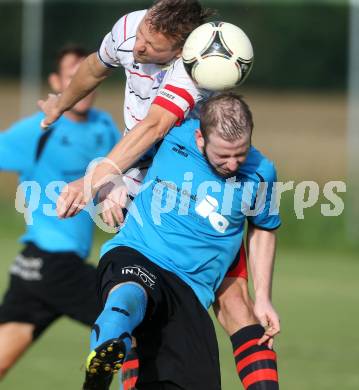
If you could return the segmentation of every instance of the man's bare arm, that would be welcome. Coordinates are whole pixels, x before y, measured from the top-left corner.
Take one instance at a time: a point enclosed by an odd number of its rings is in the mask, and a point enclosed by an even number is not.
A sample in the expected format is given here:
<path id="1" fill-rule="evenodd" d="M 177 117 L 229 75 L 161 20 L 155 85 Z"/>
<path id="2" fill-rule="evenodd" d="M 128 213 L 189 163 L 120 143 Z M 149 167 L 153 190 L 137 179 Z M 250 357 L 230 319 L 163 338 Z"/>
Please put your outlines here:
<path id="1" fill-rule="evenodd" d="M 163 139 L 168 132 L 174 125 L 178 119 L 176 115 L 157 105 L 152 105 L 145 119 L 135 126 L 112 150 L 106 157 L 114 164 L 103 163 L 99 165 L 93 175 L 94 187 L 99 182 L 101 178 L 108 174 L 116 174 L 119 172 L 124 172 L 140 159 L 143 154 L 159 141 Z"/>
<path id="2" fill-rule="evenodd" d="M 103 65 L 97 57 L 97 53 L 93 53 L 86 58 L 81 64 L 79 68 L 68 87 L 64 91 L 61 95 L 56 95 L 50 94 L 47 100 L 39 100 L 38 104 L 40 108 L 45 114 L 46 116 L 42 123 L 44 127 L 51 125 L 54 122 L 66 111 L 72 107 L 96 88 L 111 72 L 111 70 Z"/>
<path id="3" fill-rule="evenodd" d="M 260 298 L 271 299 L 272 289 L 272 277 L 274 265 L 276 242 L 276 235 L 274 231 L 269 231 L 261 229 L 249 224 L 248 229 L 247 241 L 248 247 L 248 256 L 252 274 L 256 298 Z"/>
<path id="4" fill-rule="evenodd" d="M 273 272 L 276 246 L 276 235 L 275 231 L 269 231 L 261 229 L 249 224 L 248 228 L 247 243 L 248 257 L 250 265 L 253 281 L 255 296 L 255 302 L 254 311 L 263 326 L 266 327 L 266 331 L 260 342 L 260 344 L 269 340 L 269 347 L 273 346 L 273 337 L 280 332 L 280 326 L 279 317 L 272 305 L 271 301 Z"/>

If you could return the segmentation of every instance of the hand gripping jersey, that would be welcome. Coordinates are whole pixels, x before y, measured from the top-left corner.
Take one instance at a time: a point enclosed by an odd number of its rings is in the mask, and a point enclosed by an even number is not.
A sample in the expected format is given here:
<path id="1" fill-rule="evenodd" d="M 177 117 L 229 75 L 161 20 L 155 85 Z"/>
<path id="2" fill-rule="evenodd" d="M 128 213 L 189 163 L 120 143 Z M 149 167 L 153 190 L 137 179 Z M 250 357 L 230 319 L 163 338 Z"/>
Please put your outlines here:
<path id="1" fill-rule="evenodd" d="M 135 44 L 137 28 L 143 19 L 147 11 L 142 10 L 130 13 L 121 18 L 114 26 L 111 32 L 106 35 L 98 52 L 99 59 L 106 67 L 113 68 L 121 66 L 125 69 L 127 79 L 125 91 L 124 111 L 125 133 L 130 130 L 147 116 L 151 104 L 157 104 L 176 115 L 180 122 L 195 108 L 196 103 L 209 95 L 208 91 L 198 89 L 186 72 L 181 58 L 177 59 L 165 66 L 153 64 L 144 64 L 136 63 L 133 56 L 133 49 Z"/>
<path id="2" fill-rule="evenodd" d="M 214 299 L 214 293 L 220 285 L 241 246 L 246 219 L 259 228 L 271 230 L 279 227 L 280 221 L 272 196 L 273 184 L 276 180 L 276 172 L 273 164 L 252 146 L 245 162 L 235 178 L 225 179 L 216 174 L 199 151 L 195 142 L 195 131 L 199 126 L 199 120 L 188 120 L 179 127 L 174 127 L 165 138 L 154 159 L 140 191 L 130 208 L 124 226 L 118 234 L 103 246 L 102 254 L 117 246 L 126 246 L 134 248 L 159 266 L 174 273 L 190 286 L 205 307 L 209 307 Z"/>

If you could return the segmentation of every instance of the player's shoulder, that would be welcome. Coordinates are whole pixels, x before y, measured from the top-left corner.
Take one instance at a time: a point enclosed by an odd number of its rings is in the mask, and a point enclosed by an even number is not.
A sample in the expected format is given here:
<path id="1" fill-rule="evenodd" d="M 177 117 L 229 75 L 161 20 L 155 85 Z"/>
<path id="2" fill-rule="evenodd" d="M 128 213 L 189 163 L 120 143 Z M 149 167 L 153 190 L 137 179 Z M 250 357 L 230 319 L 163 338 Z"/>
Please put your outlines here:
<path id="1" fill-rule="evenodd" d="M 183 146 L 190 150 L 193 146 L 195 137 L 194 135 L 196 130 L 200 127 L 200 122 L 196 119 L 187 119 L 179 125 L 172 128 L 165 138 L 165 140 L 171 144 L 174 144 Z"/>
<path id="2" fill-rule="evenodd" d="M 107 112 L 96 108 L 91 108 L 89 111 L 89 115 L 88 117 L 90 122 L 107 122 L 110 124 L 114 123 L 113 122 L 113 119 L 111 115 Z"/>
<path id="3" fill-rule="evenodd" d="M 175 59 L 171 64 L 168 69 L 168 72 L 169 76 L 173 76 L 178 77 L 184 79 L 190 83 L 191 85 L 195 85 L 194 82 L 188 74 L 184 66 L 184 64 L 181 56 L 180 58 Z"/>
<path id="4" fill-rule="evenodd" d="M 276 181 L 277 176 L 276 169 L 274 162 L 272 161 L 257 149 L 254 147 L 252 145 L 249 152 L 245 163 L 241 166 L 240 171 L 241 173 L 251 177 L 254 180 L 264 182 L 272 182 Z"/>
<path id="5" fill-rule="evenodd" d="M 91 108 L 89 112 L 89 114 L 88 119 L 90 123 L 98 123 L 98 125 L 103 127 L 105 131 L 112 131 L 119 132 L 119 130 L 114 120 L 111 115 L 107 112 L 96 108 Z"/>
<path id="6" fill-rule="evenodd" d="M 127 14 L 118 19 L 114 26 L 112 31 L 113 39 L 124 42 L 130 38 L 133 38 L 136 34 L 138 26 L 141 23 L 147 11 L 146 9 L 144 10 L 135 11 Z"/>
<path id="7" fill-rule="evenodd" d="M 12 124 L 10 128 L 11 129 L 21 131 L 23 130 L 28 132 L 32 130 L 34 132 L 41 132 L 40 124 L 42 120 L 45 116 L 43 112 L 39 111 L 20 119 Z"/>
<path id="8" fill-rule="evenodd" d="M 42 118 L 43 120 L 45 116 L 43 112 L 41 111 L 37 111 L 30 115 L 23 118 L 16 122 L 16 123 L 24 125 L 31 124 L 37 125 L 36 124 L 41 122 Z"/>
<path id="9" fill-rule="evenodd" d="M 193 105 L 198 102 L 207 99 L 214 93 L 198 87 L 194 82 L 187 72 L 184 66 L 182 58 L 178 58 L 168 68 L 166 76 L 164 80 L 165 89 L 169 90 L 172 92 L 180 94 L 180 96 L 192 103 Z"/>
<path id="10" fill-rule="evenodd" d="M 199 128 L 200 127 L 200 123 L 198 119 L 187 119 L 184 121 L 179 125 L 172 128 L 166 137 L 171 138 L 183 138 L 184 136 L 189 137 L 193 136 L 195 132 L 195 130 Z"/>
<path id="11" fill-rule="evenodd" d="M 127 27 L 130 29 L 137 28 L 139 24 L 143 19 L 147 12 L 147 9 L 142 9 L 144 10 L 140 10 L 131 12 L 124 16 L 124 18 L 127 18 Z"/>
<path id="12" fill-rule="evenodd" d="M 200 91 L 204 93 L 209 93 L 213 94 L 213 92 L 208 91 L 198 87 L 191 77 L 190 76 L 185 68 L 182 57 L 179 57 L 172 62 L 168 69 L 168 73 L 171 78 L 174 79 L 178 78 L 181 82 L 186 81 L 190 86 L 194 87 Z"/>

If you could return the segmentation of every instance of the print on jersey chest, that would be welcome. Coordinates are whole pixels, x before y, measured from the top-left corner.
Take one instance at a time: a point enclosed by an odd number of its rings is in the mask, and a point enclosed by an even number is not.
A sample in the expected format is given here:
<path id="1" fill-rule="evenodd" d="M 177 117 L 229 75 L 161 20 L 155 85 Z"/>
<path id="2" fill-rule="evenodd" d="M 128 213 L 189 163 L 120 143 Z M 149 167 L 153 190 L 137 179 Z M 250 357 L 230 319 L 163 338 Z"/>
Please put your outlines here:
<path id="1" fill-rule="evenodd" d="M 225 234 L 230 225 L 234 227 L 243 223 L 244 217 L 241 211 L 240 192 L 241 183 L 233 187 L 233 181 L 228 181 L 222 182 L 203 177 L 192 172 L 185 172 L 180 183 L 175 177 L 166 177 L 166 179 L 157 175 L 152 182 L 151 207 L 151 213 L 154 220 L 155 224 L 162 224 L 164 218 L 178 218 L 178 216 L 184 216 L 189 217 L 186 223 L 201 225 L 204 233 L 213 230 L 221 234 Z"/>
<path id="2" fill-rule="evenodd" d="M 129 94 L 134 96 L 140 101 L 150 100 L 152 101 L 157 94 L 157 92 L 166 75 L 167 70 L 162 70 L 153 65 L 147 66 L 140 64 L 134 62 L 131 67 L 127 70 L 127 84 L 129 88 Z"/>

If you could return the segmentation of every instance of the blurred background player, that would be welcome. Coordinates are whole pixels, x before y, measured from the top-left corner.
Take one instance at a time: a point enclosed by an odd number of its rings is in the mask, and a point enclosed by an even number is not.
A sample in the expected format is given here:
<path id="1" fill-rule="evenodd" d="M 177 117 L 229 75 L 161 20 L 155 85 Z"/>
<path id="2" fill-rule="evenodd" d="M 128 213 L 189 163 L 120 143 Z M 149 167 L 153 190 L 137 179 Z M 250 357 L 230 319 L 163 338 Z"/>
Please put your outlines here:
<path id="1" fill-rule="evenodd" d="M 50 190 L 47 186 L 52 182 L 69 182 L 83 175 L 89 163 L 95 158 L 105 156 L 119 140 L 120 134 L 110 115 L 92 108 L 95 96 L 91 93 L 77 104 L 46 132 L 41 130 L 40 123 L 44 115 L 39 112 L 14 124 L 7 130 L 0 133 L 0 170 L 17 172 L 20 176 L 20 182 L 33 182 L 40 186 L 39 201 L 38 207 L 33 213 L 33 222 L 26 226 L 26 233 L 20 238 L 25 247 L 16 258 L 10 269 L 9 285 L 0 308 L 0 377 L 1 379 L 31 344 L 50 325 L 61 316 L 65 315 L 86 325 L 91 326 L 96 318 L 99 307 L 95 288 L 96 280 L 95 267 L 83 261 L 89 254 L 92 243 L 93 223 L 89 214 L 84 211 L 71 220 L 59 220 L 53 211 L 51 216 L 46 214 L 44 205 L 48 204 L 52 210 L 56 201 L 55 186 Z M 88 53 L 83 48 L 74 45 L 66 47 L 59 52 L 56 62 L 56 71 L 49 76 L 49 85 L 55 93 L 61 93 L 67 86 Z"/>
<path id="2" fill-rule="evenodd" d="M 104 309 L 94 325 L 91 340 L 91 353 L 88 358 L 84 390 L 107 389 L 112 373 L 120 369 L 124 358 L 131 346 L 131 334 L 135 330 L 140 361 L 139 379 L 136 388 L 143 390 L 174 390 L 221 389 L 215 332 L 207 311 L 214 300 L 215 294 L 241 245 L 246 219 L 249 223 L 248 246 L 256 296 L 270 303 L 276 240 L 275 230 L 281 225 L 279 215 L 271 212 L 273 185 L 276 181 L 275 165 L 250 144 L 253 125 L 251 113 L 246 103 L 237 95 L 225 94 L 209 99 L 201 108 L 201 120 L 188 120 L 168 133 L 158 151 L 144 181 L 144 190 L 139 193 L 131 206 L 124 226 L 116 236 L 104 245 L 99 270 L 99 286 Z M 231 338 L 238 344 L 235 353 L 238 371 L 245 389 L 256 390 L 278 390 L 278 381 L 275 352 L 266 344 L 258 345 L 265 330 L 258 323 L 243 328 Z M 190 190 L 182 192 L 184 178 L 191 175 Z M 261 182 L 266 184 L 265 197 L 258 195 L 261 191 Z M 252 304 L 249 299 L 243 304 L 250 313 Z M 253 210 L 253 203 L 257 212 L 249 216 L 245 211 Z M 227 194 L 229 185 L 232 190 L 231 195 Z M 253 190 L 248 197 L 248 187 Z"/>

